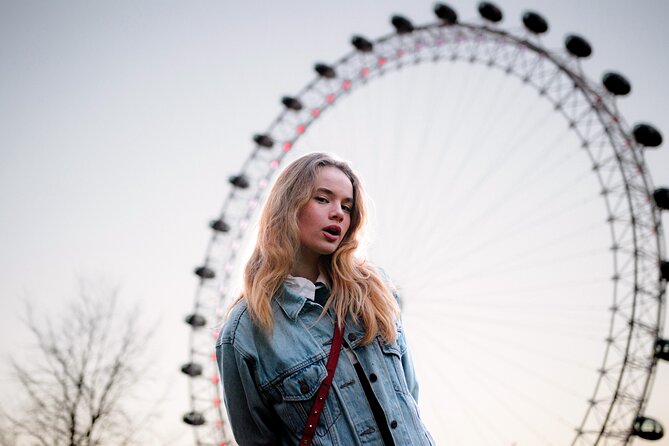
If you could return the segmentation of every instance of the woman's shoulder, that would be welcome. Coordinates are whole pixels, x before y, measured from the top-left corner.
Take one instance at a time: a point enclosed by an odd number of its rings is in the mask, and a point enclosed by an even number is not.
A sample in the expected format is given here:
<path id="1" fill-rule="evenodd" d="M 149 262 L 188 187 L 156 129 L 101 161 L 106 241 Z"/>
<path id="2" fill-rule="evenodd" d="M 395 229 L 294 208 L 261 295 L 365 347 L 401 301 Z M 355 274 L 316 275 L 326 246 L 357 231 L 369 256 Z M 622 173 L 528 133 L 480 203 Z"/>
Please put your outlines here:
<path id="1" fill-rule="evenodd" d="M 221 332 L 220 341 L 225 342 L 234 343 L 238 333 L 251 329 L 252 323 L 247 303 L 245 299 L 238 299 L 232 306 L 224 323 Z"/>
<path id="2" fill-rule="evenodd" d="M 381 281 L 386 285 L 397 300 L 399 300 L 399 295 L 398 290 L 390 275 L 387 273 L 385 269 L 377 265 L 371 265 L 373 269 L 376 273 Z"/>
<path id="3" fill-rule="evenodd" d="M 372 265 L 373 268 L 382 280 L 389 286 L 394 288 L 394 286 L 389 274 L 387 273 L 385 269 L 377 265 Z"/>

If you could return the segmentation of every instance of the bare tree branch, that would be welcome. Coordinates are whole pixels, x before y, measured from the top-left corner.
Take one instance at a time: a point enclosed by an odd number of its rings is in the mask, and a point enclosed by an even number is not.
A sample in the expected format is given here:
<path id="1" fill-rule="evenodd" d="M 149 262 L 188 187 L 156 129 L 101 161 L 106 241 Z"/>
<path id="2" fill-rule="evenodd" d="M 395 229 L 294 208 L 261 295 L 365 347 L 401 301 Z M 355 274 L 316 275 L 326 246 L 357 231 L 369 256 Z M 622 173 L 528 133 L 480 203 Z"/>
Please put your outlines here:
<path id="1" fill-rule="evenodd" d="M 136 310 L 126 314 L 118 311 L 118 291 L 106 292 L 92 289 L 88 283 L 82 282 L 78 296 L 67 307 L 67 311 L 57 319 L 48 317 L 42 322 L 38 321 L 31 306 L 27 303 L 24 322 L 36 342 L 36 353 L 29 361 L 20 364 L 12 358 L 12 367 L 25 402 L 24 411 L 8 416 L 2 411 L 6 426 L 0 426 L 0 445 L 91 446 L 118 444 L 133 445 L 144 428 L 137 420 L 147 420 L 152 415 L 132 416 L 127 412 L 129 398 L 149 364 L 144 358 L 153 330 L 140 328 L 140 312 Z"/>

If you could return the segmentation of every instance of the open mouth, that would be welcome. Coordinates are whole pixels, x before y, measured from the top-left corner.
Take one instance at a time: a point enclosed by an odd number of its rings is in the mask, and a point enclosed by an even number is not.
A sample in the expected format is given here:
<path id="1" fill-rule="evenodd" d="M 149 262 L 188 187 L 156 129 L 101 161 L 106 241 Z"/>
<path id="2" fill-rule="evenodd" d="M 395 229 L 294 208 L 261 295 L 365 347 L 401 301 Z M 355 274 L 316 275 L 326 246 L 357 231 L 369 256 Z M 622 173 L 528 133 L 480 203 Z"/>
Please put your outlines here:
<path id="1" fill-rule="evenodd" d="M 331 225 L 323 229 L 323 231 L 333 236 L 339 236 L 341 233 L 341 229 L 340 227 L 335 225 Z"/>

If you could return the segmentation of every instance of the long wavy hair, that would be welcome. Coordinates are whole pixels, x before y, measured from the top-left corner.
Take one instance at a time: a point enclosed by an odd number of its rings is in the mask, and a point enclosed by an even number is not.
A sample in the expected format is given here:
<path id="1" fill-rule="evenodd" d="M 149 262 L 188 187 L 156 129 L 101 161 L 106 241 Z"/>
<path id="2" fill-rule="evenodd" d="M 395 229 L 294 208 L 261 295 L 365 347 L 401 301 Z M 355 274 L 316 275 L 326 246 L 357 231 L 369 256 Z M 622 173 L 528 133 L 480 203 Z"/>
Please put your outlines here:
<path id="1" fill-rule="evenodd" d="M 298 213 L 313 196 L 317 174 L 324 167 L 332 166 L 341 170 L 351 180 L 353 191 L 353 205 L 350 226 L 338 247 L 332 254 L 321 256 L 320 263 L 321 270 L 328 276 L 331 284 L 331 296 L 322 313 L 333 307 L 339 321 L 344 321 L 349 314 L 356 323 L 361 322 L 365 329 L 364 345 L 369 343 L 379 334 L 388 342 L 394 342 L 397 335 L 395 321 L 399 314 L 399 308 L 391 287 L 374 266 L 356 256 L 360 235 L 366 221 L 367 212 L 364 193 L 360 180 L 347 163 L 336 159 L 326 153 L 311 153 L 301 157 L 291 163 L 282 171 L 270 192 L 261 214 L 256 245 L 245 267 L 242 293 L 238 300 L 246 300 L 252 321 L 270 333 L 274 323 L 271 302 L 272 297 L 278 292 L 287 276 L 292 271 L 300 245 L 298 222 Z"/>

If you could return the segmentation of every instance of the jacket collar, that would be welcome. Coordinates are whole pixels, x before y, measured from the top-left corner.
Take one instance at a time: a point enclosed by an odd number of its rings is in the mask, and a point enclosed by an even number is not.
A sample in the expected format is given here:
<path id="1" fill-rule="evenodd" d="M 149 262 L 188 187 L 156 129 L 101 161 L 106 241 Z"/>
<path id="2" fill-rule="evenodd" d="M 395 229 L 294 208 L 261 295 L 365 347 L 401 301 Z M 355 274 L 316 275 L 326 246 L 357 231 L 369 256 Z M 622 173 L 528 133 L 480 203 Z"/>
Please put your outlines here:
<path id="1" fill-rule="evenodd" d="M 298 295 L 290 291 L 286 286 L 282 284 L 281 288 L 276 294 L 274 298 L 279 306 L 290 320 L 296 321 L 299 315 L 308 299 L 306 297 Z M 348 315 L 346 323 L 347 342 L 350 348 L 354 348 L 359 345 L 365 334 L 364 329 L 360 326 L 352 321 L 352 318 Z"/>
<path id="2" fill-rule="evenodd" d="M 308 299 L 306 297 L 298 295 L 292 292 L 283 284 L 275 296 L 275 299 L 288 318 L 292 320 L 296 320 L 300 312 Z"/>

